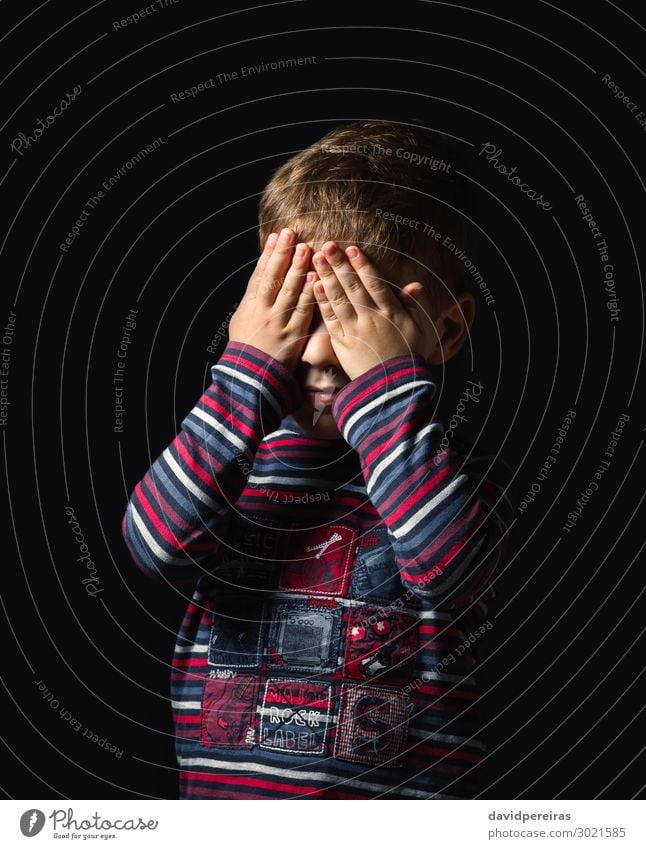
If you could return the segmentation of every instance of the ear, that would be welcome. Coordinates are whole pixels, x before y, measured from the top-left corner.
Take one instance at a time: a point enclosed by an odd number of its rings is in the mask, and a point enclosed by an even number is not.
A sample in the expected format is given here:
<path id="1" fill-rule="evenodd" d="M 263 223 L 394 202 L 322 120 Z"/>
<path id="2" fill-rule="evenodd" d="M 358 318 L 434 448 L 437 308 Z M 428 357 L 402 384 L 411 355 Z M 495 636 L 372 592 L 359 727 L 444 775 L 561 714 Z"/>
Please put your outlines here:
<path id="1" fill-rule="evenodd" d="M 475 299 L 471 293 L 462 293 L 454 298 L 448 306 L 443 309 L 434 323 L 437 329 L 438 337 L 438 343 L 432 354 L 427 357 L 427 361 L 433 365 L 441 365 L 457 354 L 464 343 L 475 318 Z"/>

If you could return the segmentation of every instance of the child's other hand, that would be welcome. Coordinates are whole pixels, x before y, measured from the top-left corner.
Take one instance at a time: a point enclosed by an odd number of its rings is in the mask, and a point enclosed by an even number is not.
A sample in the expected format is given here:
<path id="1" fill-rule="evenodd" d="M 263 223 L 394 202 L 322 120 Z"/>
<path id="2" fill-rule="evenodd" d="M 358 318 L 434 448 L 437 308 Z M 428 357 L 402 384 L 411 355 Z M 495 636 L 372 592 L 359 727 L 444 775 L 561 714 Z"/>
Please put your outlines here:
<path id="1" fill-rule="evenodd" d="M 345 373 L 352 379 L 390 358 L 401 354 L 420 353 L 426 358 L 437 348 L 438 338 L 430 316 L 430 304 L 421 284 L 412 283 L 399 290 L 383 279 L 358 247 L 348 247 L 345 253 L 333 242 L 326 242 L 320 251 L 314 254 L 313 263 L 320 278 L 314 285 L 314 293 L 331 339 L 334 351 Z"/>
<path id="2" fill-rule="evenodd" d="M 306 343 L 316 301 L 312 289 L 312 285 L 317 276 L 315 272 L 308 272 L 312 248 L 305 244 L 294 246 L 295 233 L 286 227 L 278 237 L 274 234 L 270 234 L 242 299 L 230 322 L 229 329 L 229 340 L 251 345 L 264 351 L 293 372 Z"/>

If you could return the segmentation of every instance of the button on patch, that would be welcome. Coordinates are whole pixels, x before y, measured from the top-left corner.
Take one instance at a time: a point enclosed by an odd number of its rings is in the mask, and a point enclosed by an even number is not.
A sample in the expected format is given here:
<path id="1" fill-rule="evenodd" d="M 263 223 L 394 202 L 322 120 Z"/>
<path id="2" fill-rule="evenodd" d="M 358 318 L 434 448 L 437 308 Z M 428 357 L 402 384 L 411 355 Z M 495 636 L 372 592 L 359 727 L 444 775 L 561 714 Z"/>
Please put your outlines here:
<path id="1" fill-rule="evenodd" d="M 347 631 L 345 657 L 345 674 L 349 677 L 365 680 L 370 679 L 388 682 L 392 681 L 403 682 L 409 679 L 415 663 L 418 620 L 416 616 L 402 612 L 398 612 L 369 607 L 357 607 L 350 611 Z"/>
<path id="2" fill-rule="evenodd" d="M 324 683 L 304 680 L 269 679 L 266 684 L 261 710 L 260 733 L 260 744 L 262 748 L 297 754 L 321 754 L 325 752 L 328 733 L 328 727 L 331 723 L 331 686 Z"/>
<path id="3" fill-rule="evenodd" d="M 281 551 L 282 566 L 279 589 L 306 593 L 344 596 L 347 592 L 349 573 L 349 566 L 354 558 L 356 531 L 344 525 L 334 524 L 318 528 L 308 529 L 297 528 L 294 524 L 285 535 L 284 546 Z"/>
<path id="4" fill-rule="evenodd" d="M 343 685 L 341 696 L 338 725 L 336 731 L 334 754 L 336 758 L 364 764 L 387 767 L 398 767 L 402 765 L 401 755 L 406 742 L 408 723 L 408 699 L 404 691 L 360 685 Z"/>
<path id="5" fill-rule="evenodd" d="M 241 748 L 252 748 L 256 741 L 254 723 L 258 681 L 258 677 L 248 674 L 240 674 L 226 680 L 205 678 L 202 705 L 201 737 L 203 746 L 210 747 Z"/>
<path id="6" fill-rule="evenodd" d="M 275 604 L 269 633 L 267 662 L 269 667 L 276 669 L 311 671 L 316 672 L 333 671 L 338 665 L 339 640 L 341 620 L 341 608 L 311 606 L 306 603 L 289 602 Z"/>

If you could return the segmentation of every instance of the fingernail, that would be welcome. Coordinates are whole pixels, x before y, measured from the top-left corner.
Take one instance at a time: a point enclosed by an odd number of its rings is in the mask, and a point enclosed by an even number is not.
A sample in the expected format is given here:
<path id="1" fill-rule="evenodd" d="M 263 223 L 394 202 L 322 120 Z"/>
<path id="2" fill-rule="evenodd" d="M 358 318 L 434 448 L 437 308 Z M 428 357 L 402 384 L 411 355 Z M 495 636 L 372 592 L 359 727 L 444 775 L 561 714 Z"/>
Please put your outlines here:
<path id="1" fill-rule="evenodd" d="M 268 236 L 267 241 L 267 247 L 273 247 L 277 241 L 278 240 L 278 236 L 276 233 L 272 233 Z"/>
<path id="2" fill-rule="evenodd" d="M 356 247 L 352 246 L 353 247 L 348 247 L 346 250 L 346 254 L 350 259 L 354 259 L 358 257 L 359 255 L 359 251 Z"/>
<path id="3" fill-rule="evenodd" d="M 290 240 L 292 236 L 292 231 L 288 228 L 283 228 L 280 234 L 280 242 L 283 244 L 287 244 Z"/>
<path id="4" fill-rule="evenodd" d="M 330 244 L 325 246 L 324 245 L 323 250 L 324 254 L 331 257 L 335 255 L 337 250 L 336 245 L 333 243 Z"/>
<path id="5" fill-rule="evenodd" d="M 314 281 L 317 277 L 316 272 L 312 271 L 306 273 L 306 283 L 310 283 Z"/>
<path id="6" fill-rule="evenodd" d="M 300 258 L 302 258 L 305 254 L 307 245 L 300 243 L 296 246 L 295 253 L 295 257 Z"/>

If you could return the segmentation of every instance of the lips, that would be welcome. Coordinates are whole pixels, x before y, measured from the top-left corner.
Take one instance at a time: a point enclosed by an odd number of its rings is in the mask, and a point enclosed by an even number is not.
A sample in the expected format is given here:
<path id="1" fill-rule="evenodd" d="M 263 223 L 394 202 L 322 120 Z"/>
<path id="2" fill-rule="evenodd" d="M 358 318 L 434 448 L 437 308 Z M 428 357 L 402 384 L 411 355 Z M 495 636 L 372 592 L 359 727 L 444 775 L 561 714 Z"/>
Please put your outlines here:
<path id="1" fill-rule="evenodd" d="M 311 404 L 319 409 L 323 407 L 331 405 L 339 389 L 334 387 L 329 387 L 322 389 L 317 387 L 308 386 L 304 387 Z"/>

